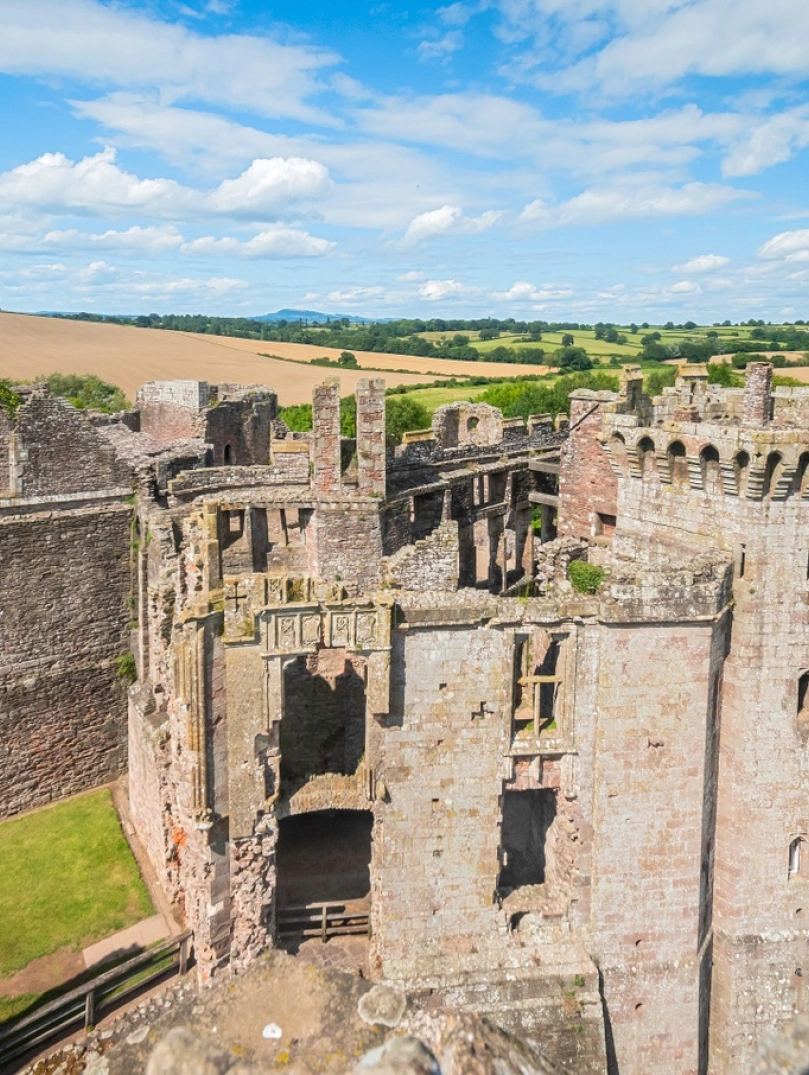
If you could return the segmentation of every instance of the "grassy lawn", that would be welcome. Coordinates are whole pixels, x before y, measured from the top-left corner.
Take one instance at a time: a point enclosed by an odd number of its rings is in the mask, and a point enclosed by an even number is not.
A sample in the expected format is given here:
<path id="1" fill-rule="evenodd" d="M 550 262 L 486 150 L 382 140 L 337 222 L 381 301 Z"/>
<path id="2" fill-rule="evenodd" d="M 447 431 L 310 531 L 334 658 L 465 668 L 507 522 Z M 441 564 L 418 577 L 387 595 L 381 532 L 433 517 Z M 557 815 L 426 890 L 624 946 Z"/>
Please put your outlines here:
<path id="1" fill-rule="evenodd" d="M 69 945 L 78 950 L 155 912 L 121 829 L 108 791 L 104 789 L 0 823 L 0 974 L 6 978 L 35 959 Z"/>

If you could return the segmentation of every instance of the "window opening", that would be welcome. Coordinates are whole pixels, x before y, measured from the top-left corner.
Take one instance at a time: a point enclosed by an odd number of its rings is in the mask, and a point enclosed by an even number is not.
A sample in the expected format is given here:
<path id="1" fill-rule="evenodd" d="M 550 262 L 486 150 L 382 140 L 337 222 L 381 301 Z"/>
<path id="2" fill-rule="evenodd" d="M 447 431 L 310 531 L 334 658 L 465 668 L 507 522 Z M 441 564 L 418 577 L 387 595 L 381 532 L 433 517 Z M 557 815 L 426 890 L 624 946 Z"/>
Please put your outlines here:
<path id="1" fill-rule="evenodd" d="M 776 489 L 783 470 L 782 456 L 778 452 L 773 452 L 768 455 L 766 464 L 763 488 L 763 497 L 767 498 L 772 496 Z"/>
<path id="2" fill-rule="evenodd" d="M 689 479 L 686 452 L 684 445 L 679 441 L 675 441 L 669 447 L 667 452 L 671 476 L 671 480 L 673 484 L 689 484 Z"/>
<path id="3" fill-rule="evenodd" d="M 223 457 L 224 465 L 230 465 L 232 461 L 232 453 L 231 446 L 229 443 L 224 445 L 223 453 Z"/>
<path id="4" fill-rule="evenodd" d="M 501 834 L 501 847 L 502 865 L 498 888 L 509 890 L 524 886 L 545 884 L 552 855 L 549 838 L 549 833 L 557 814 L 556 792 L 552 788 L 526 791 L 505 791 L 503 797 L 503 814 Z"/>
<path id="5" fill-rule="evenodd" d="M 740 451 L 734 458 L 734 470 L 737 492 L 739 496 L 743 495 L 746 490 L 750 458 L 748 453 L 744 451 Z"/>
<path id="6" fill-rule="evenodd" d="M 638 449 L 639 465 L 643 476 L 656 472 L 657 466 L 654 442 L 649 437 L 643 437 L 638 444 Z"/>
<path id="7" fill-rule="evenodd" d="M 809 869 L 809 855 L 806 854 L 805 839 L 803 836 L 797 836 L 791 840 L 789 845 L 788 866 L 788 879 L 799 878 L 797 877 L 805 878 Z"/>

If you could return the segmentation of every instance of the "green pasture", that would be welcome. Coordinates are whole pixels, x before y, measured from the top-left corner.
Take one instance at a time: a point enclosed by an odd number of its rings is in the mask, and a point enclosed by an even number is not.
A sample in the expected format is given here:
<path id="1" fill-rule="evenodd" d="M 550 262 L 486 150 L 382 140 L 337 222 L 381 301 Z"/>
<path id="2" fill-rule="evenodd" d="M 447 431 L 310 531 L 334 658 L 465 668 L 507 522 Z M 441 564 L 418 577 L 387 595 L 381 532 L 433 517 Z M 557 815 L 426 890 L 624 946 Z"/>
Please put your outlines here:
<path id="1" fill-rule="evenodd" d="M 154 913 L 151 902 L 112 805 L 109 790 L 103 789 L 0 823 L 0 945 L 0 977 L 8 977 L 32 961 L 68 945 L 78 950 Z"/>

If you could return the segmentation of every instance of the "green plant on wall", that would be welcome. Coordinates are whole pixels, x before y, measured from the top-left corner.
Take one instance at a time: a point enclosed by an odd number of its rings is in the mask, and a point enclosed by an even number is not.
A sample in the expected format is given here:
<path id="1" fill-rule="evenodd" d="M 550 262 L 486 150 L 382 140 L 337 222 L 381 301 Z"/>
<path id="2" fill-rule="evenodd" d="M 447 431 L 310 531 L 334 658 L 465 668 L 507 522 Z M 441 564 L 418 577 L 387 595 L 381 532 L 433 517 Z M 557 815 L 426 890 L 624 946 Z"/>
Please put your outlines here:
<path id="1" fill-rule="evenodd" d="M 570 563 L 567 570 L 568 577 L 573 587 L 577 592 L 588 595 L 593 595 L 597 593 L 605 577 L 604 568 L 578 560 Z"/>
<path id="2" fill-rule="evenodd" d="M 13 421 L 16 417 L 17 412 L 22 402 L 22 397 L 12 387 L 9 381 L 0 379 L 0 409 L 4 410 L 8 417 Z"/>
<path id="3" fill-rule="evenodd" d="M 137 678 L 137 671 L 135 655 L 130 652 L 120 655 L 115 661 L 117 675 L 122 681 L 129 685 L 135 682 Z"/>

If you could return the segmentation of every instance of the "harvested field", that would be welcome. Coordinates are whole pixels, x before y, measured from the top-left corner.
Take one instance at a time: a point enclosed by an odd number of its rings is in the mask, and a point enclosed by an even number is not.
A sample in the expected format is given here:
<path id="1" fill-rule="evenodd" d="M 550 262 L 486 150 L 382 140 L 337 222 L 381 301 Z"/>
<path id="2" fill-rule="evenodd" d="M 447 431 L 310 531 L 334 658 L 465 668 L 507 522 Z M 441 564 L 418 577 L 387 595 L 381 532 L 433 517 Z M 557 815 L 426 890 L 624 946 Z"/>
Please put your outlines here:
<path id="1" fill-rule="evenodd" d="M 53 372 L 94 374 L 122 388 L 131 400 L 140 384 L 150 380 L 173 379 L 207 380 L 211 382 L 262 383 L 276 390 L 282 405 L 311 402 L 312 388 L 330 374 L 339 372 L 342 394 L 350 394 L 363 372 L 347 370 L 334 371 L 305 364 L 261 358 L 256 352 L 295 346 L 279 345 L 97 323 L 73 321 L 28 315 L 0 313 L 0 377 L 27 380 Z M 436 378 L 416 372 L 409 374 L 386 374 L 387 385 L 422 383 Z M 394 356 L 402 368 L 423 360 Z M 324 349 L 309 348 L 318 358 L 324 354 Z M 249 348 L 231 345 L 252 344 Z"/>
<path id="2" fill-rule="evenodd" d="M 549 368 L 542 366 L 484 362 L 462 361 L 388 353 L 352 351 L 362 369 L 406 370 L 418 373 L 421 381 L 433 380 L 443 376 L 476 376 L 509 377 L 528 374 L 540 374 L 549 372 Z M 188 334 L 187 338 L 214 342 L 219 345 L 245 352 L 270 354 L 308 364 L 311 359 L 324 357 L 334 360 L 342 353 L 341 349 L 301 344 L 233 338 L 202 336 Z M 404 383 L 387 376 L 388 384 Z"/>

